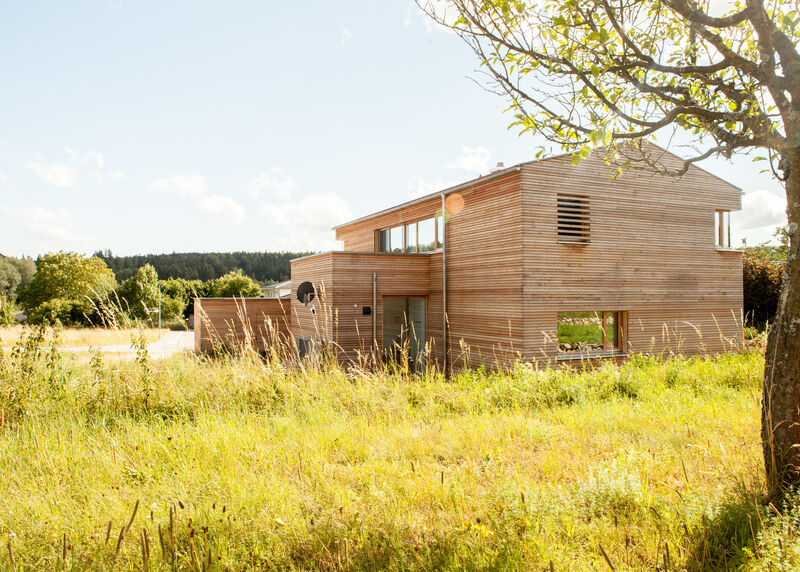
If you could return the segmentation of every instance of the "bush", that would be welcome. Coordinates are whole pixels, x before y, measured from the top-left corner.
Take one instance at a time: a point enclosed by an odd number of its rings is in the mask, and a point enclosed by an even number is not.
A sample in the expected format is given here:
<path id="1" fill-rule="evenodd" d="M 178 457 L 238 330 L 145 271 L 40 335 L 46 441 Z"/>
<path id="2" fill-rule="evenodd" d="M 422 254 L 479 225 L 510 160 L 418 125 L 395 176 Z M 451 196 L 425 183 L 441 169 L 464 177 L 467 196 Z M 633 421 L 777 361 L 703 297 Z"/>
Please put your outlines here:
<path id="1" fill-rule="evenodd" d="M 745 314 L 748 324 L 763 327 L 766 323 L 774 320 L 776 314 L 781 284 L 784 272 L 783 264 L 761 257 L 746 254 L 743 258 L 743 291 L 744 297 L 743 304 Z"/>
<path id="2" fill-rule="evenodd" d="M 91 317 L 93 310 L 91 303 L 87 300 L 73 300 L 57 298 L 42 303 L 28 315 L 28 321 L 32 324 L 37 325 L 41 324 L 48 325 L 52 325 L 59 323 L 64 326 L 87 326 L 92 325 Z"/>
<path id="3" fill-rule="evenodd" d="M 260 297 L 262 293 L 260 288 L 256 282 L 251 278 L 243 274 L 241 270 L 237 270 L 229 273 L 221 277 L 214 282 L 213 292 L 213 296 L 222 298 L 227 297 Z"/>
<path id="4" fill-rule="evenodd" d="M 0 294 L 0 326 L 7 326 L 16 325 L 17 321 L 15 317 L 14 306 L 4 295 Z"/>

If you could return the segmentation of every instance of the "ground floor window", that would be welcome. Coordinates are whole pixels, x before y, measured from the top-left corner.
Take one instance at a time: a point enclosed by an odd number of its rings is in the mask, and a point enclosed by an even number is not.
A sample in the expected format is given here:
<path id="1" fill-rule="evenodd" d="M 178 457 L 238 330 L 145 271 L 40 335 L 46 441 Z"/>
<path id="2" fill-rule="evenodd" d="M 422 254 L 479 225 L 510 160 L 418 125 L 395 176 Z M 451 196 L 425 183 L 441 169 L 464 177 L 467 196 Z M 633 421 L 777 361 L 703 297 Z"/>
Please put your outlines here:
<path id="1" fill-rule="evenodd" d="M 620 311 L 585 311 L 583 312 L 559 312 L 557 316 L 557 328 L 558 348 L 559 352 L 568 353 L 596 353 L 621 352 L 624 347 L 624 325 L 625 313 Z"/>

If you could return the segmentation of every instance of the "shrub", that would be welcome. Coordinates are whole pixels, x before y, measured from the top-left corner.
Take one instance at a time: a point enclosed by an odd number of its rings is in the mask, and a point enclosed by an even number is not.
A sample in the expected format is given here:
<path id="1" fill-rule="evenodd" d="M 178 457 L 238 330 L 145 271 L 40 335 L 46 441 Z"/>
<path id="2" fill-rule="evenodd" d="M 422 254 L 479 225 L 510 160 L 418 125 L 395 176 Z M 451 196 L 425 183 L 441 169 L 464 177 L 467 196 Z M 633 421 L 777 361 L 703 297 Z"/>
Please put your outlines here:
<path id="1" fill-rule="evenodd" d="M 17 324 L 17 321 L 15 317 L 14 306 L 4 295 L 0 294 L 0 326 L 9 326 Z"/>
<path id="2" fill-rule="evenodd" d="M 123 282 L 117 290 L 119 298 L 123 301 L 133 319 L 151 319 L 158 306 L 159 290 L 157 273 L 152 265 L 146 264 L 137 270 L 136 274 Z"/>
<path id="3" fill-rule="evenodd" d="M 743 302 L 745 315 L 749 323 L 758 326 L 762 326 L 775 318 L 784 270 L 783 264 L 761 257 L 746 255 L 743 258 L 743 290 L 744 298 Z"/>
<path id="4" fill-rule="evenodd" d="M 66 326 L 88 326 L 92 324 L 91 316 L 93 309 L 91 303 L 87 300 L 75 300 L 56 298 L 42 303 L 28 315 L 28 321 L 32 324 L 37 325 L 41 324 L 48 325 L 53 325 L 57 323 Z"/>
<path id="5" fill-rule="evenodd" d="M 251 278 L 243 274 L 241 270 L 237 270 L 229 273 L 216 280 L 214 284 L 213 293 L 214 297 L 261 297 L 261 290 L 257 283 Z"/>

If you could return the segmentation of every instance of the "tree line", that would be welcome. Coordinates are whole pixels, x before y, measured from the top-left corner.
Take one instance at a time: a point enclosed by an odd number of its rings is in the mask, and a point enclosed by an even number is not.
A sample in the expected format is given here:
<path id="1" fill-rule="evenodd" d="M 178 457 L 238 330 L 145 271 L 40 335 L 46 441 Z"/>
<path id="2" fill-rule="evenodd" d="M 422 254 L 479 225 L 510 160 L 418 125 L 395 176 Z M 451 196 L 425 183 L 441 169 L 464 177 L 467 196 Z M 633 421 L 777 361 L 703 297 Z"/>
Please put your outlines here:
<path id="1" fill-rule="evenodd" d="M 275 252 L 232 252 L 202 253 L 195 252 L 163 254 L 151 254 L 127 256 L 116 256 L 109 250 L 95 252 L 94 257 L 102 259 L 120 281 L 133 276 L 139 269 L 147 264 L 152 266 L 160 279 L 177 278 L 206 281 L 216 279 L 232 271 L 238 269 L 261 284 L 266 284 L 288 280 L 290 273 L 290 261 L 311 253 Z"/>
<path id="2" fill-rule="evenodd" d="M 261 295 L 260 285 L 240 269 L 233 269 L 222 275 L 208 280 L 177 278 L 160 279 L 154 265 L 145 263 L 126 278 L 120 280 L 102 258 L 70 252 L 47 253 L 35 259 L 0 256 L 0 325 L 11 325 L 17 322 L 15 315 L 19 308 L 25 312 L 28 322 L 34 324 L 60 324 L 66 326 L 124 326 L 154 323 L 158 320 L 183 322 L 193 311 L 194 297 L 257 297 Z"/>

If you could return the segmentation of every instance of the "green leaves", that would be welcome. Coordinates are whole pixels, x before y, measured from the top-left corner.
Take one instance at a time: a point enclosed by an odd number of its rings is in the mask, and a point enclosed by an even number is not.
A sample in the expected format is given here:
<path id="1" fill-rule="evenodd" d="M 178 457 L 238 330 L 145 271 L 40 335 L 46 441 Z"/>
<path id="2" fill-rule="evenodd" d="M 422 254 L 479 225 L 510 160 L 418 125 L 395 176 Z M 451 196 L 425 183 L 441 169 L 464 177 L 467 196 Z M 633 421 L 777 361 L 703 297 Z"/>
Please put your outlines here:
<path id="1" fill-rule="evenodd" d="M 610 144 L 613 137 L 613 133 L 609 130 L 602 128 L 598 128 L 591 132 L 590 137 L 590 142 L 594 147 L 598 147 Z"/>

